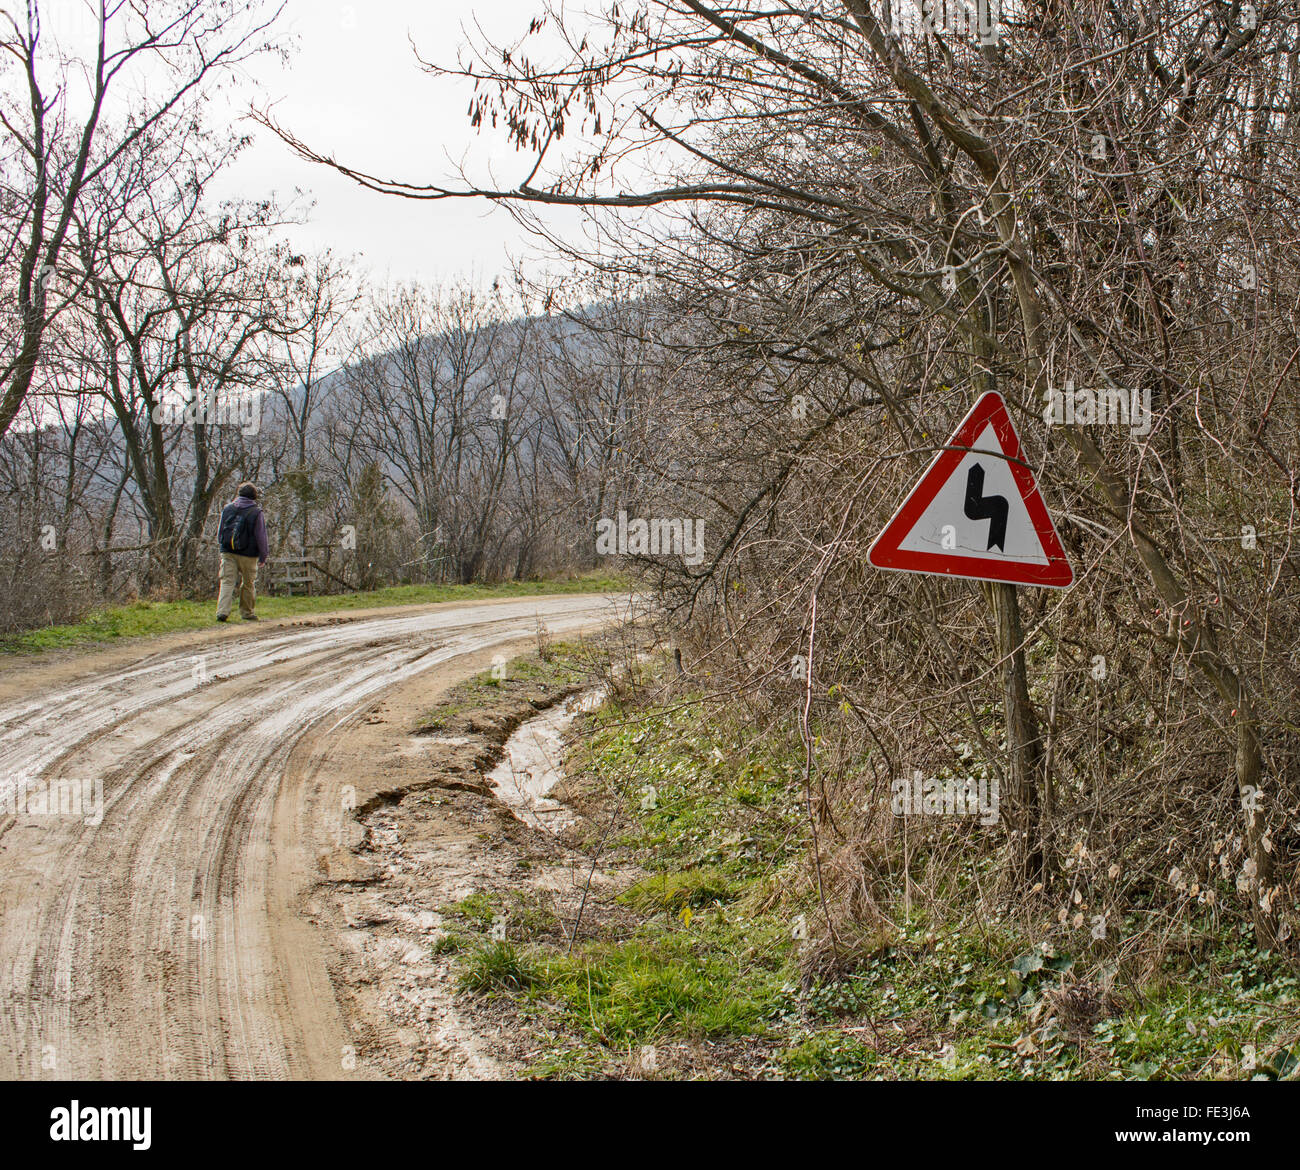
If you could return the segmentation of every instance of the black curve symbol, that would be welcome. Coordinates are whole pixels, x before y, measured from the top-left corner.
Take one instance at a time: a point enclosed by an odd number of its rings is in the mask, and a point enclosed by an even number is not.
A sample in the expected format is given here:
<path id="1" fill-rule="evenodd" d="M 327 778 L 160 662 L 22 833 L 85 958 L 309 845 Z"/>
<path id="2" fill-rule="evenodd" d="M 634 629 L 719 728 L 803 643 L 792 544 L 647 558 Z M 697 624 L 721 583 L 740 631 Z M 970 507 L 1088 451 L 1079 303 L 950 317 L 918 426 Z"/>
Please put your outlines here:
<path id="1" fill-rule="evenodd" d="M 1009 510 L 1009 503 L 1006 497 L 995 495 L 984 497 L 983 492 L 985 476 L 984 468 L 978 463 L 974 463 L 968 472 L 964 507 L 964 515 L 971 520 L 990 519 L 987 549 L 991 549 L 996 545 L 1003 553 Z"/>

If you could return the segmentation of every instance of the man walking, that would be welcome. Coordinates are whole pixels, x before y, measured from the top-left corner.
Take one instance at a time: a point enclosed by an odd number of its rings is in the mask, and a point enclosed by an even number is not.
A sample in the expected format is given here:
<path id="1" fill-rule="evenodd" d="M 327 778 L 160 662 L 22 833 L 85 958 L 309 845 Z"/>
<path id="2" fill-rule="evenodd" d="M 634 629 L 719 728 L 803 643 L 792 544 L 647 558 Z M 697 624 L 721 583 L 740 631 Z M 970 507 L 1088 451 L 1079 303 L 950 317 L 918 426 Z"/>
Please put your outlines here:
<path id="1" fill-rule="evenodd" d="M 257 567 L 267 561 L 268 543 L 264 514 L 256 504 L 257 490 L 253 483 L 245 482 L 239 486 L 236 499 L 222 510 L 218 533 L 221 556 L 220 585 L 216 620 L 223 623 L 229 619 L 236 587 L 238 583 L 241 617 L 247 621 L 258 621 L 254 612 L 256 600 L 255 581 Z"/>

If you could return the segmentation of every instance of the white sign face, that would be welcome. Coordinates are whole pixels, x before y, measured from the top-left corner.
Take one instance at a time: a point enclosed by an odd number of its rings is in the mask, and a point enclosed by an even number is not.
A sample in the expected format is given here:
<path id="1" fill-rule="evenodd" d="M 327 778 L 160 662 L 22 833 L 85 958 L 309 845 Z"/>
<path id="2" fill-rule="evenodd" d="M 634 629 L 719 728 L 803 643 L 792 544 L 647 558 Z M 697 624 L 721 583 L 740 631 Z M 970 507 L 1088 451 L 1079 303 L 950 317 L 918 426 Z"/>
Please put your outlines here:
<path id="1" fill-rule="evenodd" d="M 980 398 L 869 550 L 868 561 L 880 568 L 1061 588 L 1072 583 L 1072 572 L 1032 473 L 1023 461 L 1018 439 L 1001 396 L 991 392 Z"/>
<path id="2" fill-rule="evenodd" d="M 902 550 L 940 554 L 950 553 L 1015 563 L 1047 566 L 1049 562 L 991 423 L 972 444 L 975 450 L 965 454 L 900 544 Z M 974 519 L 967 511 L 967 500 L 971 500 Z"/>

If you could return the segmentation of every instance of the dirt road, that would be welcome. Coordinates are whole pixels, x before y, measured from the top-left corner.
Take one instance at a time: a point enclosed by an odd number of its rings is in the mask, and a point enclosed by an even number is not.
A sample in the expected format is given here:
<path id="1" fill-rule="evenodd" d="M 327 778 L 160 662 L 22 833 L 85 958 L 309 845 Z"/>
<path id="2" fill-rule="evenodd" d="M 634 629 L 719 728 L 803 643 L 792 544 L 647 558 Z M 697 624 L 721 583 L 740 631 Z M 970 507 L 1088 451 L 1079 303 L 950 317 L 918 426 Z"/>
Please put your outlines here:
<path id="1" fill-rule="evenodd" d="M 219 629 L 101 655 L 8 671 L 0 689 L 0 1078 L 303 1078 L 348 1076 L 347 1037 L 326 969 L 328 940 L 301 913 L 306 891 L 345 847 L 352 808 L 370 792 L 363 767 L 351 782 L 323 784 L 314 768 L 291 763 L 319 756 L 323 743 L 346 732 L 383 691 L 427 680 L 431 694 L 485 666 L 510 643 L 534 637 L 539 617 L 552 634 L 571 633 L 615 620 L 623 602 L 600 596 L 568 596 L 428 608 L 366 617 Z"/>

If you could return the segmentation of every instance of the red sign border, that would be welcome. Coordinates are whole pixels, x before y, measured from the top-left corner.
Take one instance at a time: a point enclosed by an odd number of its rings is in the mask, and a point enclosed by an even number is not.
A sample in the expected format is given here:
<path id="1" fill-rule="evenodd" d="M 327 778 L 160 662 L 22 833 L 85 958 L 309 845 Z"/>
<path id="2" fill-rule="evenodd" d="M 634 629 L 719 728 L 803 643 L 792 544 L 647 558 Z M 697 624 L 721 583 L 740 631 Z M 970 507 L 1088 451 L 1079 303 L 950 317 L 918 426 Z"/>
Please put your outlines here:
<path id="1" fill-rule="evenodd" d="M 1019 440 L 1001 394 L 991 390 L 979 398 L 868 550 L 868 561 L 877 568 L 892 571 L 935 574 L 1049 588 L 1067 588 L 1073 583 L 1073 572 L 1031 471 L 1023 462 Z M 900 546 L 982 432 L 991 422 L 1002 447 L 1014 479 L 1049 564 L 1020 564 L 981 557 L 903 550 Z"/>

